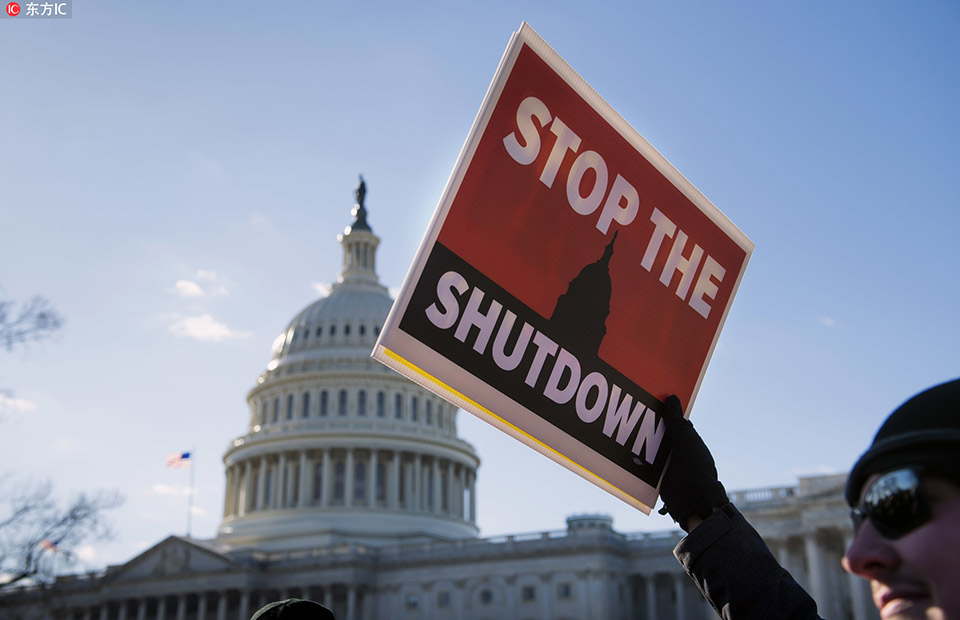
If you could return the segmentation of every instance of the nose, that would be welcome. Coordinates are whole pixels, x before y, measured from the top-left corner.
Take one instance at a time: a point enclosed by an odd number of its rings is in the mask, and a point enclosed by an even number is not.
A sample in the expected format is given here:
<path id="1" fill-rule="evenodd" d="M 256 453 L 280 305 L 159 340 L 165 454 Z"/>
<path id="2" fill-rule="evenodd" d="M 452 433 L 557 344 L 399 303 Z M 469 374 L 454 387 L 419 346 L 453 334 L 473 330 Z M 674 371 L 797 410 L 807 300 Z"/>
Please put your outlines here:
<path id="1" fill-rule="evenodd" d="M 875 579 L 896 569 L 900 562 L 900 558 L 894 543 L 880 534 L 868 518 L 862 524 L 842 560 L 843 568 L 848 572 L 870 579 Z"/>

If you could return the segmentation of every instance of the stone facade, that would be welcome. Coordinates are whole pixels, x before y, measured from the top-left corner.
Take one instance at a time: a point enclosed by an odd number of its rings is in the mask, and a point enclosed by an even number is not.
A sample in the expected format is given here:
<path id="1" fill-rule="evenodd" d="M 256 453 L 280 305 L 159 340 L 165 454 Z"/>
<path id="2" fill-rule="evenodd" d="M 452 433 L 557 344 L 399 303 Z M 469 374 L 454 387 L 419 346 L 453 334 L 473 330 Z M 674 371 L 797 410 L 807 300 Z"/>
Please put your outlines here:
<path id="1" fill-rule="evenodd" d="M 214 540 L 196 540 L 173 535 L 130 561 L 95 574 L 65 576 L 48 585 L 18 588 L 0 596 L 0 619 L 101 620 L 246 620 L 264 603 L 293 596 L 321 601 L 343 620 L 665 620 L 705 620 L 716 616 L 671 554 L 682 532 L 624 534 L 614 530 L 609 516 L 587 515 L 569 517 L 566 530 L 478 539 L 476 524 L 476 471 L 480 461 L 471 445 L 457 437 L 455 407 L 371 360 L 369 354 L 392 302 L 374 271 L 378 240 L 363 217 L 342 233 L 343 267 L 331 293 L 300 312 L 274 343 L 273 358 L 248 395 L 249 413 L 247 432 L 230 443 L 224 455 L 225 485 L 223 519 Z M 825 618 L 876 619 L 864 581 L 844 575 L 838 563 L 852 533 L 842 496 L 843 476 L 801 478 L 796 486 L 736 492 L 731 497 L 769 543 L 780 560 L 815 597 Z M 367 214 L 361 203 L 353 214 Z"/>

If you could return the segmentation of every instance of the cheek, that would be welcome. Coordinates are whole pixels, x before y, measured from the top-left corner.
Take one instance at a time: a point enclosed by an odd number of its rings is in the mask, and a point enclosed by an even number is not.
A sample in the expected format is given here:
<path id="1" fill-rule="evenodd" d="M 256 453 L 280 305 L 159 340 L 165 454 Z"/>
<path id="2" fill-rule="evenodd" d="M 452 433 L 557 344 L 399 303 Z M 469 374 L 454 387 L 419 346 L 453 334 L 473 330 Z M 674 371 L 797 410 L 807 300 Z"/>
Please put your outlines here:
<path id="1" fill-rule="evenodd" d="M 935 604 L 945 612 L 947 618 L 960 618 L 960 537 L 960 501 L 955 509 L 938 515 L 935 520 L 900 540 L 898 546 L 903 564 L 903 569 L 925 582 L 933 591 Z"/>

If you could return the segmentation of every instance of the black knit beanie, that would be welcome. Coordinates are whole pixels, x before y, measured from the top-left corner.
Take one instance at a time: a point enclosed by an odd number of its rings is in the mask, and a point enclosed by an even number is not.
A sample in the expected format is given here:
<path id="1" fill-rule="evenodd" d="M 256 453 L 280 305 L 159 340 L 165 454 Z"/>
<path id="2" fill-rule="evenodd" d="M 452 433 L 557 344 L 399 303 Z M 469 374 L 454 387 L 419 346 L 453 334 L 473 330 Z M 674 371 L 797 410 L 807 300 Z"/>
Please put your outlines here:
<path id="1" fill-rule="evenodd" d="M 845 494 L 848 504 L 853 506 L 858 502 L 863 484 L 872 474 L 912 465 L 922 466 L 928 471 L 935 472 L 960 483 L 960 378 L 928 389 L 910 398 L 892 413 L 881 426 L 868 450 L 859 458 L 848 477 Z"/>
<path id="2" fill-rule="evenodd" d="M 260 609 L 252 616 L 251 620 L 335 620 L 333 613 L 327 608 L 315 602 L 302 599 L 291 598 L 270 603 Z"/>

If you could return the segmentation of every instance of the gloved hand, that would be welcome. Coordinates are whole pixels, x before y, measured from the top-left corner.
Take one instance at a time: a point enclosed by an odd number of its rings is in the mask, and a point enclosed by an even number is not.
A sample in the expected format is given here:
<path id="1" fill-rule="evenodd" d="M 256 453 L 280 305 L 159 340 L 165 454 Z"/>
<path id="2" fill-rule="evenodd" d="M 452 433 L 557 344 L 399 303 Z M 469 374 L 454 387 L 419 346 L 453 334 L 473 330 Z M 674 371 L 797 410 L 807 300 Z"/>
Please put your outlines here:
<path id="1" fill-rule="evenodd" d="M 708 517 L 715 508 L 723 506 L 729 501 L 723 486 L 720 482 L 712 455 L 690 421 L 683 417 L 681 404 L 677 396 L 671 395 L 665 401 L 663 417 L 666 427 L 666 436 L 672 444 L 672 455 L 661 482 L 660 495 L 664 503 L 661 514 L 668 514 L 687 532 L 687 520 L 692 516 L 697 516 L 701 519 Z"/>

